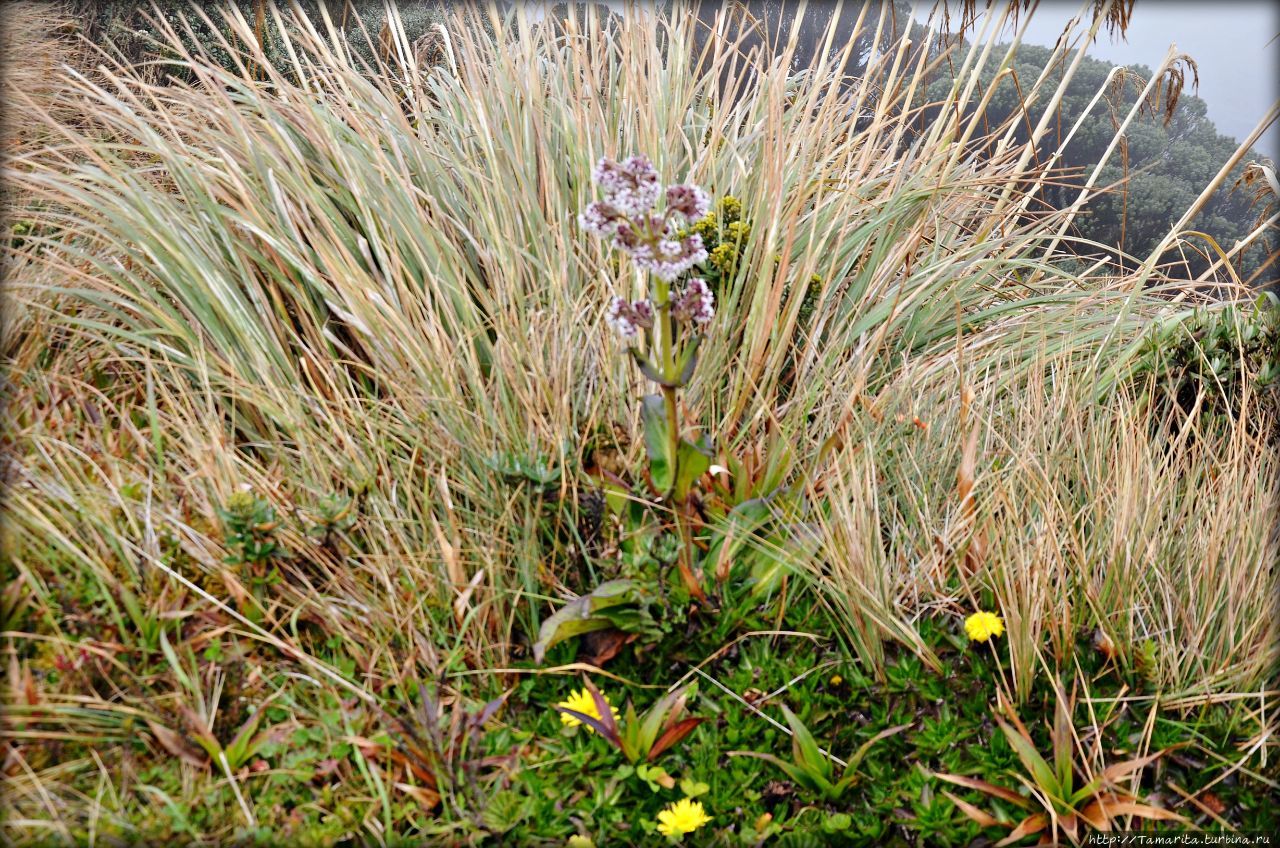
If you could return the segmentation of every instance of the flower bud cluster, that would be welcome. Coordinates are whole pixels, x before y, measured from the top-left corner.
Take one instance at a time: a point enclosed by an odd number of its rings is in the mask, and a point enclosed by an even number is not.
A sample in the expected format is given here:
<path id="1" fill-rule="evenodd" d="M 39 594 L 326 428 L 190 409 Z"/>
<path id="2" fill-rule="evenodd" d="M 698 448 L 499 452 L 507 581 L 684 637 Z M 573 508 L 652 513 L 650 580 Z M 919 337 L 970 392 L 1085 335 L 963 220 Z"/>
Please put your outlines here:
<path id="1" fill-rule="evenodd" d="M 628 254 L 637 267 L 670 283 L 695 266 L 707 261 L 708 255 L 700 231 L 683 229 L 707 218 L 711 202 L 706 192 L 694 184 L 676 184 L 663 190 L 655 167 L 645 156 L 635 156 L 620 163 L 603 157 L 593 170 L 593 181 L 602 189 L 602 199 L 588 204 L 578 218 L 582 228 L 600 238 L 611 239 L 612 246 Z M 654 326 L 654 305 L 647 299 L 633 302 L 615 296 L 609 303 L 605 316 L 607 325 L 629 344 L 637 341 L 641 330 Z M 675 320 L 704 326 L 714 315 L 714 296 L 704 280 L 696 278 L 688 281 L 678 294 L 673 292 L 667 306 Z M 654 208 L 662 196 L 666 202 L 660 214 Z"/>

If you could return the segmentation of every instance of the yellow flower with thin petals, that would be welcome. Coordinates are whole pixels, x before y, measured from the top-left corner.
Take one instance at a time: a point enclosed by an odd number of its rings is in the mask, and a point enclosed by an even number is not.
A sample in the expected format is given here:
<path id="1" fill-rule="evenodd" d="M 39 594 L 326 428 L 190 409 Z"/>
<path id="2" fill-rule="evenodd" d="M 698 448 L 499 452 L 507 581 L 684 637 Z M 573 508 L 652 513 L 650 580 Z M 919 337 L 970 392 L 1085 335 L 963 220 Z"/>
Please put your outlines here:
<path id="1" fill-rule="evenodd" d="M 567 700 L 559 702 L 556 706 L 586 715 L 597 720 L 602 718 L 590 691 L 584 687 L 577 691 L 573 692 Z M 577 717 L 561 712 L 560 717 L 563 724 L 569 727 L 577 726 L 584 723 Z M 610 704 L 608 696 L 604 696 L 605 703 L 608 704 L 615 720 L 619 717 L 617 709 Z M 595 732 L 588 724 L 588 730 Z"/>
<path id="2" fill-rule="evenodd" d="M 979 611 L 968 617 L 965 622 L 965 630 L 970 640 L 981 642 L 987 641 L 994 636 L 1001 636 L 1004 632 L 1004 625 L 1001 617 L 994 613 Z"/>
<path id="3" fill-rule="evenodd" d="M 711 817 L 706 814 L 702 803 L 685 798 L 672 804 L 658 814 L 658 822 L 657 830 L 666 837 L 679 837 L 696 830 L 711 821 Z"/>

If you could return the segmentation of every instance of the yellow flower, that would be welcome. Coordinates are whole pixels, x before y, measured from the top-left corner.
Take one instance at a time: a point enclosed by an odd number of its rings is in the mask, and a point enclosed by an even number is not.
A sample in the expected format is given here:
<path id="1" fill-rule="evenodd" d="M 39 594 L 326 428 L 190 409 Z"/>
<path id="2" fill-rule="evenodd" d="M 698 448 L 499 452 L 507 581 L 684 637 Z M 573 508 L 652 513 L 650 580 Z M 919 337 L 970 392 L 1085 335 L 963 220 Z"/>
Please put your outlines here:
<path id="1" fill-rule="evenodd" d="M 836 686 L 841 685 L 844 681 L 843 677 L 837 674 L 832 676 L 829 681 L 831 685 Z"/>
<path id="2" fill-rule="evenodd" d="M 727 225 L 725 229 L 726 233 L 726 241 L 735 242 L 744 242 L 749 238 L 751 231 L 750 225 L 744 222 L 736 221 Z"/>
<path id="3" fill-rule="evenodd" d="M 1001 636 L 1004 632 L 1004 625 L 1002 619 L 995 613 L 980 611 L 968 617 L 965 622 L 965 630 L 970 640 L 980 642 L 989 640 L 992 636 Z"/>
<path id="4" fill-rule="evenodd" d="M 585 688 L 573 692 L 567 700 L 559 702 L 556 706 L 583 714 L 598 720 L 602 718 L 598 710 L 594 699 L 589 690 Z M 563 724 L 570 727 L 578 726 L 583 723 L 577 718 L 561 711 L 560 718 Z M 618 710 L 610 704 L 608 697 L 604 696 L 605 703 L 609 705 L 614 718 L 618 718 Z M 588 725 L 588 730 L 595 732 L 593 728 Z"/>
<path id="5" fill-rule="evenodd" d="M 588 837 L 575 834 L 569 838 L 566 844 L 566 848 L 595 848 L 595 843 Z"/>
<path id="6" fill-rule="evenodd" d="M 735 247 L 730 244 L 726 243 L 718 246 L 711 251 L 709 257 L 711 264 L 722 271 L 727 273 L 731 271 L 736 263 L 737 257 L 737 253 Z"/>
<path id="7" fill-rule="evenodd" d="M 702 804 L 687 798 L 672 804 L 658 814 L 658 831 L 665 836 L 676 837 L 692 832 L 711 821 L 711 817 L 706 814 Z"/>
<path id="8" fill-rule="evenodd" d="M 710 212 L 692 224 L 691 231 L 697 233 L 702 236 L 704 242 L 708 241 L 718 232 L 718 225 L 714 214 Z"/>
<path id="9" fill-rule="evenodd" d="M 728 222 L 737 221 L 740 217 L 742 205 L 739 199 L 731 195 L 727 195 L 720 199 L 718 206 L 721 216 Z"/>

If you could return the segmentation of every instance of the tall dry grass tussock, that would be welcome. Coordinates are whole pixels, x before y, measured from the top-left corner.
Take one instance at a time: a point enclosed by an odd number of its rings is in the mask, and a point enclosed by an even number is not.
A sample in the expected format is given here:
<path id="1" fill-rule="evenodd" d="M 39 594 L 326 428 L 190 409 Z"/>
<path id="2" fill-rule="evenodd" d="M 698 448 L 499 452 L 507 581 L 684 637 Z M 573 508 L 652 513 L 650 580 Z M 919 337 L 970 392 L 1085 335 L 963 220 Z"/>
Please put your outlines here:
<path id="1" fill-rule="evenodd" d="M 1257 691 L 1275 664 L 1276 513 L 1280 468 L 1256 429 L 1164 420 L 1126 378 L 1135 347 L 1154 323 L 1177 320 L 1200 290 L 1146 267 L 1143 279 L 1066 261 L 1065 218 L 1031 200 L 1047 178 L 1004 126 L 984 136 L 975 117 L 913 129 L 935 56 L 898 42 L 859 78 L 841 77 L 840 39 L 802 75 L 789 68 L 798 35 L 789 32 L 778 55 L 737 53 L 741 22 L 726 8 L 704 32 L 687 9 L 633 15 L 589 37 L 574 19 L 556 26 L 516 10 L 458 8 L 445 28 L 444 64 L 421 71 L 407 43 L 373 74 L 354 66 L 334 29 L 294 19 L 287 64 L 250 54 L 241 74 L 186 53 L 192 82 L 163 84 L 148 70 L 103 64 L 92 77 L 52 66 L 16 99 L 24 137 L 7 141 L 6 178 L 32 229 L 7 257 L 8 467 L 5 555 L 14 579 L 5 597 L 15 677 L 44 712 L 25 739 L 94 738 L 105 751 L 144 725 L 151 750 L 167 750 L 182 710 L 201 704 L 215 722 L 223 685 L 278 694 L 295 721 L 309 721 L 325 699 L 378 704 L 399 686 L 519 662 L 553 601 L 569 598 L 583 577 L 547 551 L 548 503 L 574 521 L 595 451 L 642 452 L 632 403 L 639 380 L 602 327 L 603 303 L 635 286 L 635 274 L 578 232 L 591 166 L 600 156 L 650 155 L 663 174 L 739 198 L 752 231 L 736 275 L 726 282 L 684 413 L 729 453 L 785 443 L 810 475 L 821 549 L 795 575 L 824 605 L 849 651 L 876 670 L 892 641 L 930 655 L 917 630 L 920 616 L 996 605 L 1008 620 L 1011 677 L 1021 693 L 1046 664 L 1068 664 L 1079 635 L 1100 629 L 1175 696 Z M 78 833 L 99 817 L 125 828 L 146 803 L 125 790 L 81 798 L 87 773 L 116 788 L 138 778 L 129 757 L 42 761 L 22 746 L 22 769 L 4 792 L 29 832 Z M 245 485 L 275 505 L 291 570 L 263 601 L 227 561 L 220 506 Z M 963 70 L 941 114 L 965 116 L 981 66 L 1010 61 L 991 28 L 950 59 Z M 101 665 L 83 691 L 33 682 L 49 654 L 88 643 Z M 259 671 L 181 675 L 185 656 L 222 640 Z M 350 497 L 358 519 L 324 545 L 309 533 L 327 496 Z M 511 481 L 493 469 L 507 456 L 543 464 L 559 473 L 548 489 Z M 391 818 L 387 788 L 368 772 L 359 790 L 380 801 L 362 828 L 382 836 Z M 183 804 L 231 775 L 184 766 Z M 750 68 L 752 84 L 723 91 L 717 82 L 727 67 Z M 1059 93 L 1030 88 L 1027 111 L 1037 122 Z M 349 663 L 321 659 L 317 634 L 340 641 Z M 859 26 L 884 29 L 888 5 L 867 7 Z M 242 823 L 237 808 L 210 827 L 225 836 Z M 249 45 L 252 23 L 235 18 Z"/>

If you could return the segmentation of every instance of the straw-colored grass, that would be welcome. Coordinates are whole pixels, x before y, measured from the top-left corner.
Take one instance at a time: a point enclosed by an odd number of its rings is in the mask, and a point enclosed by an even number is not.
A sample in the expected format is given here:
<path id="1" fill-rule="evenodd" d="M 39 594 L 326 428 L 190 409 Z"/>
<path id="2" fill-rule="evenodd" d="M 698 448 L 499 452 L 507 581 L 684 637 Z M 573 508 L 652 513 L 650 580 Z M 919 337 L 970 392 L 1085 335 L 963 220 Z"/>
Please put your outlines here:
<path id="1" fill-rule="evenodd" d="M 571 504 L 587 489 L 581 470 L 607 433 L 632 460 L 642 453 L 632 400 L 642 385 L 600 320 L 609 293 L 629 291 L 634 275 L 579 232 L 574 216 L 592 196 L 587 174 L 597 157 L 648 153 L 664 175 L 738 197 L 754 230 L 741 271 L 722 294 L 684 414 L 730 452 L 760 449 L 773 429 L 811 470 L 824 543 L 796 582 L 813 587 L 851 653 L 875 670 L 893 640 L 930 655 L 916 631 L 919 617 L 997 606 L 1007 618 L 1012 682 L 1023 693 L 1045 664 L 1070 671 L 1077 636 L 1101 628 L 1127 666 L 1152 650 L 1153 677 L 1171 698 L 1257 692 L 1275 665 L 1276 515 L 1280 468 L 1257 428 L 1165 420 L 1125 378 L 1132 347 L 1153 322 L 1173 319 L 1197 293 L 1147 266 L 1129 277 L 1067 263 L 1052 245 L 1070 221 L 1037 205 L 1031 156 L 961 120 L 910 133 L 930 64 L 901 43 L 863 80 L 838 80 L 834 55 L 801 76 L 788 69 L 793 37 L 780 56 L 735 56 L 735 22 L 726 11 L 695 63 L 693 17 L 635 15 L 606 37 L 559 32 L 519 10 L 510 18 L 459 11 L 448 28 L 446 66 L 415 73 L 405 61 L 368 76 L 353 68 L 331 34 L 296 25 L 291 66 L 255 62 L 240 75 L 188 57 L 196 83 L 160 85 L 149 70 L 102 66 L 91 78 L 62 69 L 50 88 L 15 87 L 13 108 L 48 144 L 10 147 L 7 178 L 34 232 L 9 260 L 5 349 L 10 371 L 5 553 L 15 579 L 5 597 L 15 682 L 68 646 L 92 640 L 102 669 L 91 691 L 28 690 L 46 714 L 24 733 L 74 733 L 116 746 L 120 726 L 166 725 L 180 705 L 217 707 L 222 678 L 184 683 L 163 643 L 186 621 L 184 651 L 228 639 L 254 669 L 236 684 L 274 693 L 304 723 L 326 695 L 376 704 L 396 685 L 523 661 L 528 638 L 570 581 L 545 553 L 538 524 L 547 495 L 502 480 L 488 460 L 505 454 L 545 458 L 562 472 L 555 499 Z M 184 768 L 183 799 L 138 795 L 133 757 L 34 763 L 26 747 L 6 789 L 9 835 L 37 836 L 138 819 L 149 805 L 194 803 L 205 789 L 237 778 Z M 217 508 L 246 483 L 278 507 L 283 546 L 302 562 L 257 620 L 239 615 L 249 590 L 225 562 Z M 303 531 L 324 495 L 354 496 L 360 519 L 335 548 L 318 547 Z M 945 115 L 979 99 L 976 67 L 1005 60 L 989 31 L 951 60 L 962 71 Z M 390 826 L 389 790 L 372 771 L 353 792 L 374 800 L 362 827 L 375 836 Z M 340 639 L 353 664 L 338 669 L 305 647 L 308 626 Z M 754 71 L 753 82 L 722 92 L 714 83 L 731 60 Z M 1037 122 L 1059 93 L 1030 88 L 1028 113 Z M 211 839 L 242 823 L 234 808 L 205 829 Z M 811 319 L 800 318 L 808 285 L 820 285 Z M 103 792 L 86 798 L 84 773 L 98 771 Z M 883 26 L 880 8 L 871 6 L 861 25 Z M 834 435 L 840 444 L 819 466 L 820 447 Z"/>

